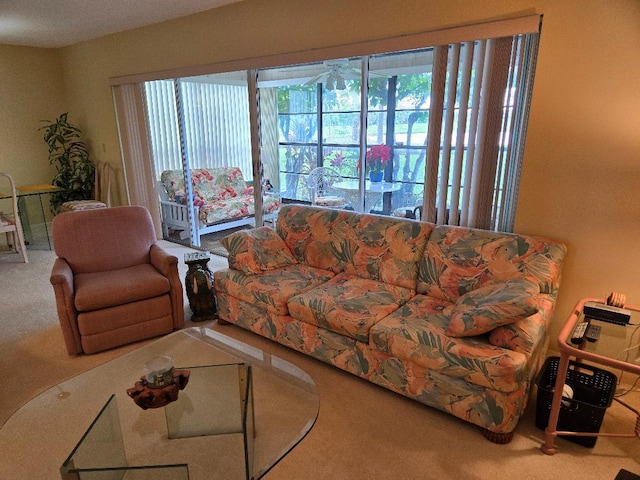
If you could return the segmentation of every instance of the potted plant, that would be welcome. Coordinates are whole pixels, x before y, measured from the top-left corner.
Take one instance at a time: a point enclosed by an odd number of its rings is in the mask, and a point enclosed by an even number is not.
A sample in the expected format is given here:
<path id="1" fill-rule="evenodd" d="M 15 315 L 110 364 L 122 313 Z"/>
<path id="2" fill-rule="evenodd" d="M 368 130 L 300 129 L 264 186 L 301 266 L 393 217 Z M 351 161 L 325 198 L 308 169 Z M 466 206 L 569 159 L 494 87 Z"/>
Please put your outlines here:
<path id="1" fill-rule="evenodd" d="M 39 129 L 44 131 L 44 139 L 49 148 L 49 163 L 56 166 L 56 173 L 52 181 L 53 185 L 64 190 L 51 193 L 51 209 L 54 214 L 58 213 L 60 207 L 65 201 L 80 200 L 87 200 L 91 198 L 95 180 L 95 167 L 89 157 L 89 153 L 85 144 L 79 140 L 82 132 L 78 127 L 68 122 L 66 112 L 53 121 L 43 120 L 47 124 Z"/>
<path id="2" fill-rule="evenodd" d="M 366 170 L 369 174 L 370 182 L 378 182 L 382 181 L 385 167 L 391 158 L 391 148 L 386 145 L 382 144 L 380 145 L 373 146 L 365 153 L 366 164 Z"/>

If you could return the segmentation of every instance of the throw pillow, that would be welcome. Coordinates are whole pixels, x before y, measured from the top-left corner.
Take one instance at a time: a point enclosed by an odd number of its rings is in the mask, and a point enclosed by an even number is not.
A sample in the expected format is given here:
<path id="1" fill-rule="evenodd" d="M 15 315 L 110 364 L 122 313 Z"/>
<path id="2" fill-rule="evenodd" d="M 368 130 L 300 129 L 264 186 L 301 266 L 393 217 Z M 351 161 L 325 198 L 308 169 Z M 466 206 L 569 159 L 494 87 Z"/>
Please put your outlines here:
<path id="1" fill-rule="evenodd" d="M 178 189 L 175 193 L 174 198 L 175 202 L 186 206 L 186 194 L 184 189 Z M 194 206 L 200 206 L 204 205 L 204 201 L 198 194 L 194 193 L 192 194 L 193 202 Z"/>
<path id="2" fill-rule="evenodd" d="M 447 335 L 454 337 L 461 337 L 479 335 L 490 331 L 497 327 L 512 323 L 535 314 L 538 310 L 537 296 L 539 292 L 539 287 L 536 283 L 523 279 L 513 279 L 500 283 L 493 283 L 467 293 L 458 298 L 453 308 L 450 323 L 446 331 Z"/>
<path id="3" fill-rule="evenodd" d="M 242 271 L 246 274 L 256 274 L 265 271 L 283 267 L 298 263 L 282 238 L 273 230 L 268 227 L 262 227 L 250 230 L 239 231 L 221 239 L 220 243 L 229 252 L 228 261 L 230 269 Z"/>

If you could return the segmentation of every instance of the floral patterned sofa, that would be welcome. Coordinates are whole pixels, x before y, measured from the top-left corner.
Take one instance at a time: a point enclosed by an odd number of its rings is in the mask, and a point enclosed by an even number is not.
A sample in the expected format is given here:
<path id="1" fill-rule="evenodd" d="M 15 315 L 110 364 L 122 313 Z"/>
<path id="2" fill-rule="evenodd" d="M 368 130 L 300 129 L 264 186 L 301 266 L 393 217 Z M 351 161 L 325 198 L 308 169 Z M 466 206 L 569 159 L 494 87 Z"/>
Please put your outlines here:
<path id="1" fill-rule="evenodd" d="M 533 378 L 548 348 L 548 331 L 560 282 L 561 267 L 566 250 L 563 245 L 542 238 L 433 224 L 403 219 L 289 204 L 281 209 L 275 231 L 265 227 L 234 233 L 221 241 L 229 253 L 229 268 L 215 272 L 214 279 L 220 322 L 238 325 L 432 407 L 437 408 L 481 427 L 486 437 L 497 443 L 508 443 L 526 406 Z"/>
<path id="2" fill-rule="evenodd" d="M 193 203 L 198 221 L 196 228 L 196 246 L 200 246 L 200 235 L 254 223 L 253 217 L 255 213 L 253 189 L 244 179 L 239 167 L 218 167 L 205 169 L 191 169 Z M 189 227 L 183 170 L 167 170 L 162 173 L 158 188 L 163 219 L 163 235 L 168 238 L 168 229 L 181 230 L 188 236 Z M 280 198 L 266 194 L 263 198 L 263 209 L 266 219 L 272 218 L 280 206 Z"/>

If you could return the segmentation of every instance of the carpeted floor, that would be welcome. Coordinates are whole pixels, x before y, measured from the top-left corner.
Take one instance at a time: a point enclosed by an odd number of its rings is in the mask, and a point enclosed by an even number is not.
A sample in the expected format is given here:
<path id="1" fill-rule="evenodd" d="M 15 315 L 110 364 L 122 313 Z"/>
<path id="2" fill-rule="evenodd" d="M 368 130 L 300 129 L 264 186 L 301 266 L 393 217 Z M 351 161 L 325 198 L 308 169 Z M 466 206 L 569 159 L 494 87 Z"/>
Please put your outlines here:
<path id="1" fill-rule="evenodd" d="M 222 257 L 228 257 L 228 253 L 224 247 L 220 244 L 219 240 L 206 238 L 206 235 L 201 238 L 201 245 L 203 249 L 207 250 L 213 254 Z"/>
<path id="2" fill-rule="evenodd" d="M 498 445 L 488 442 L 475 427 L 448 415 L 405 398 L 330 366 L 234 326 L 219 326 L 215 321 L 197 324 L 187 321 L 188 326 L 206 326 L 295 364 L 307 372 L 316 382 L 320 396 L 320 412 L 317 422 L 307 437 L 265 476 L 265 480 L 332 479 L 385 480 L 462 479 L 481 480 L 498 478 L 612 480 L 621 468 L 640 474 L 640 439 L 600 438 L 592 450 L 558 438 L 559 453 L 553 456 L 544 455 L 539 448 L 545 434 L 535 427 L 535 392 L 510 444 Z M 4 374 L 0 405 L 0 426 L 21 405 L 49 387 L 147 343 L 141 342 L 94 355 L 70 357 L 66 353 L 57 319 L 52 288 L 48 280 L 54 257 L 52 252 L 32 250 L 29 264 L 19 263 L 19 256 L 0 253 L 0 350 Z M 614 403 L 607 411 L 601 431 L 632 432 L 636 415 Z M 181 259 L 189 249 L 163 241 L 164 246 Z M 640 395 L 637 391 L 624 397 L 626 402 L 640 410 Z M 226 259 L 213 255 L 209 264 L 212 270 L 226 267 Z M 41 455 L 47 455 L 46 446 L 34 445 L 34 461 Z M 23 479 L 18 469 L 10 478 Z M 0 449 L 0 462 L 9 462 Z M 182 279 L 187 267 L 180 261 Z M 189 319 L 190 311 L 185 297 L 185 311 Z"/>

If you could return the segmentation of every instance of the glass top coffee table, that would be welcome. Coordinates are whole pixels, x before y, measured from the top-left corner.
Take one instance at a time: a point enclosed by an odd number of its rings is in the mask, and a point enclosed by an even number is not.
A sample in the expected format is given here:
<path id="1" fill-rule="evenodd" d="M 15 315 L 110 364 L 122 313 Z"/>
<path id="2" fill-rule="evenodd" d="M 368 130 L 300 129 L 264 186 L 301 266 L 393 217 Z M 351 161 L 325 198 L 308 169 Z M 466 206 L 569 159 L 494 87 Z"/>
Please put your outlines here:
<path id="1" fill-rule="evenodd" d="M 21 478 L 32 478 L 129 479 L 229 479 L 260 478 L 291 450 L 312 428 L 318 415 L 319 399 L 314 381 L 299 368 L 283 360 L 210 329 L 197 327 L 178 331 L 51 388 L 21 407 L 0 430 L 4 459 L 0 466 L 0 478 L 8 478 L 20 471 Z M 170 356 L 177 369 L 188 369 L 192 373 L 185 389 L 179 392 L 178 400 L 164 407 L 142 410 L 126 393 L 145 372 L 145 363 L 157 356 Z M 107 449 L 98 442 L 81 458 L 82 448 L 91 442 L 96 432 L 121 438 L 126 458 L 126 467 L 117 464 L 111 472 L 105 470 L 105 463 L 95 465 L 96 472 L 63 473 L 73 469 L 73 454 L 86 467 L 86 458 L 100 462 Z M 178 430 L 187 428 L 188 434 L 175 434 L 176 422 Z"/>

